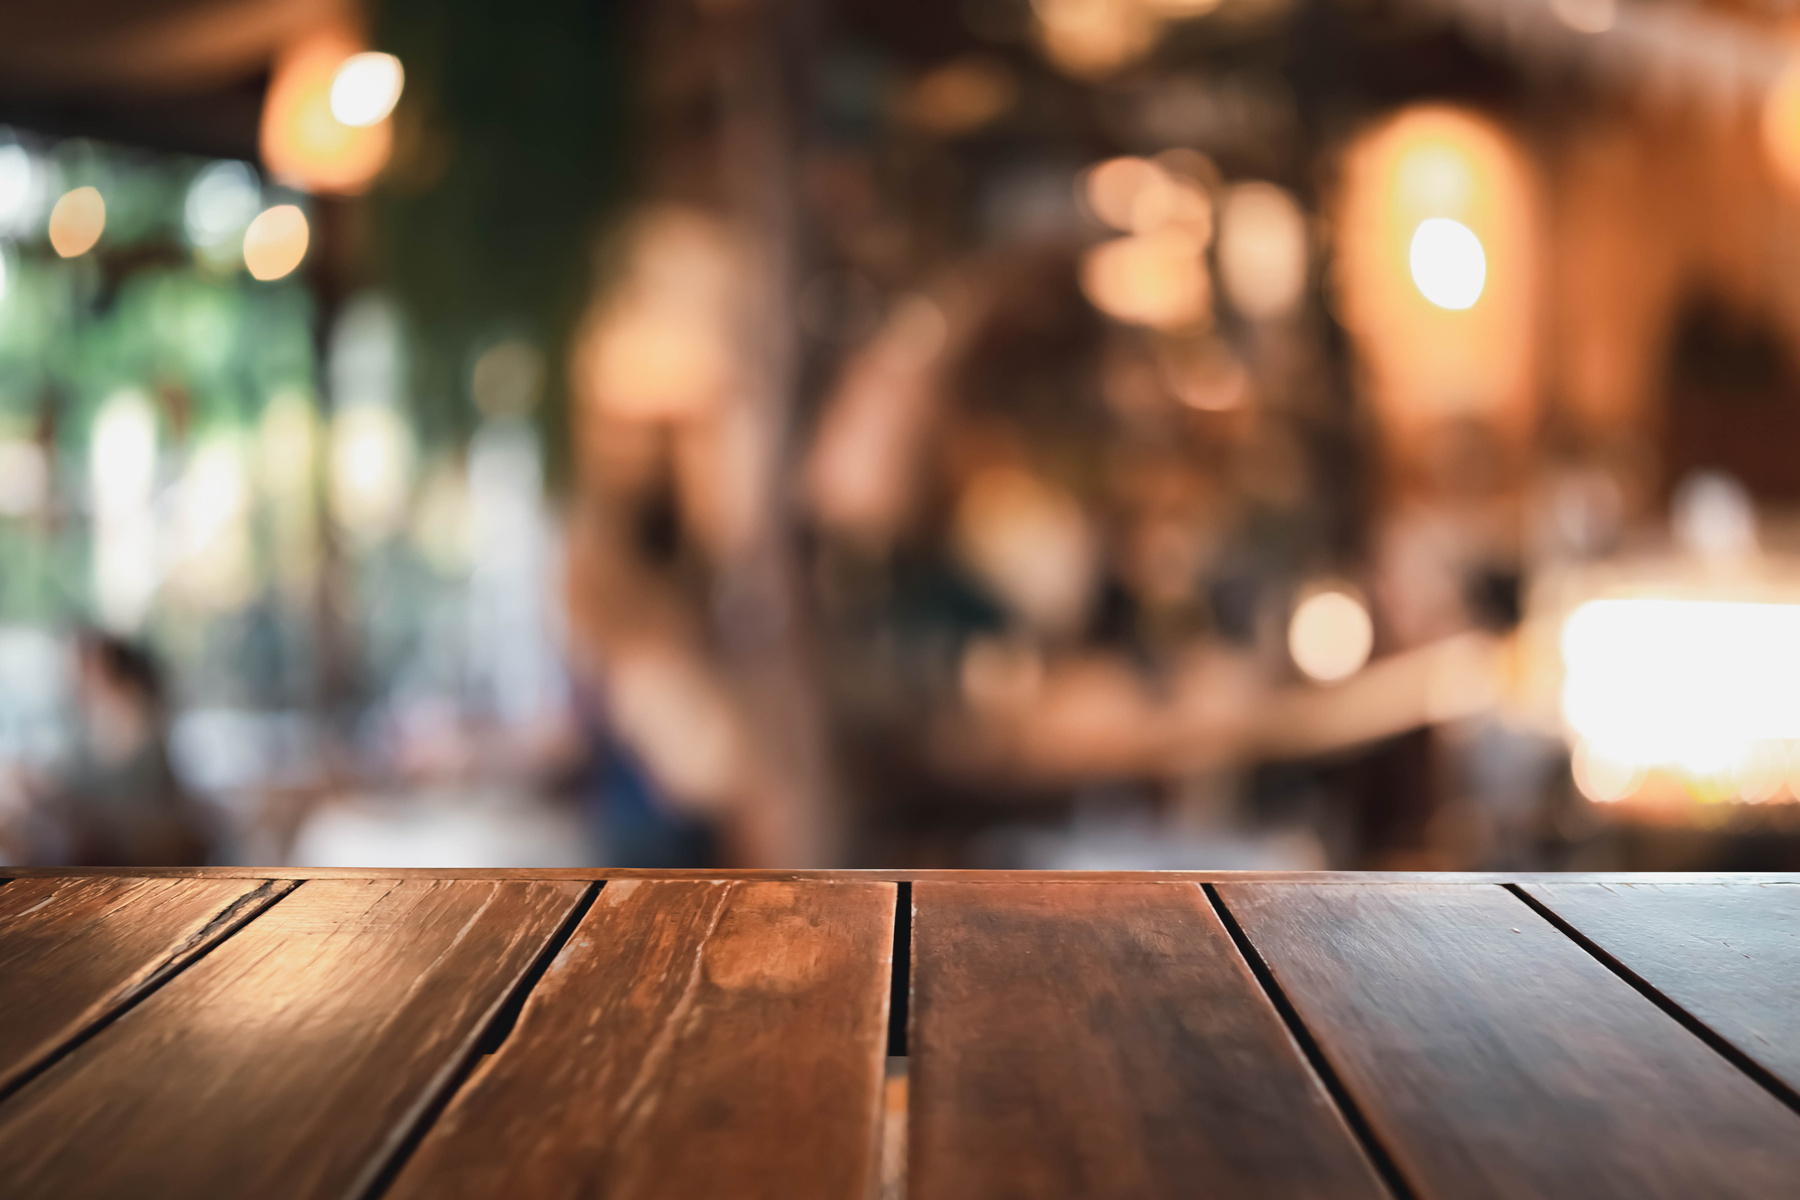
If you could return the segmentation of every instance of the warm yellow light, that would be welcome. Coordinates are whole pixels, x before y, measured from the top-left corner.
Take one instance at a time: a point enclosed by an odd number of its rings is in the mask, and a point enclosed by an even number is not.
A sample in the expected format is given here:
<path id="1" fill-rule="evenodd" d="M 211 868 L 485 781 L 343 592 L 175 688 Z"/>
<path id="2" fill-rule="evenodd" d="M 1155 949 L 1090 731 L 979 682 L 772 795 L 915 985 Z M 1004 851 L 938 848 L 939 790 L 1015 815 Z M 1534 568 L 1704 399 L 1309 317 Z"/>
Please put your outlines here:
<path id="1" fill-rule="evenodd" d="M 334 74 L 330 92 L 331 113 L 345 126 L 364 127 L 373 125 L 389 115 L 396 105 L 404 85 L 404 72 L 400 61 L 392 55 L 378 52 L 364 52 L 345 59 Z"/>
<path id="2" fill-rule="evenodd" d="M 1297 308 L 1306 284 L 1308 257 L 1306 219 L 1298 204 L 1288 192 L 1271 183 L 1251 182 L 1232 187 L 1221 209 L 1218 256 L 1221 279 L 1228 296 L 1239 311 L 1252 318 L 1269 319 L 1287 314 Z"/>
<path id="3" fill-rule="evenodd" d="M 672 208 L 649 214 L 634 235 L 629 270 L 581 334 L 576 371 L 593 402 L 611 416 L 634 420 L 658 420 L 693 416 L 713 406 L 730 385 L 739 348 L 734 340 L 738 310 L 736 246 L 727 231 L 709 216 Z"/>
<path id="4" fill-rule="evenodd" d="M 1537 277 L 1542 240 L 1534 173 L 1516 138 L 1482 115 L 1435 104 L 1406 109 L 1360 136 L 1345 155 L 1336 206 L 1330 296 L 1336 315 L 1353 337 L 1368 394 L 1389 446 L 1399 458 L 1423 462 L 1442 444 L 1435 435 L 1445 421 L 1480 421 L 1510 453 L 1532 435 L 1541 394 L 1536 363 L 1540 332 Z"/>
<path id="5" fill-rule="evenodd" d="M 1129 156 L 1105 160 L 1086 172 L 1084 192 L 1089 209 L 1104 223 L 1116 230 L 1130 233 L 1133 229 L 1132 215 L 1134 204 L 1139 193 L 1152 185 L 1163 173 L 1160 167 L 1143 158 Z"/>
<path id="6" fill-rule="evenodd" d="M 1081 263 L 1081 285 L 1084 293 L 1101 311 L 1121 321 L 1170 331 L 1204 324 L 1211 312 L 1210 282 L 1202 258 L 1204 243 L 1183 229 L 1166 228 L 1157 232 L 1116 239 L 1092 248 Z"/>
<path id="7" fill-rule="evenodd" d="M 1689 780 L 1759 777 L 1766 772 L 1755 769 L 1762 745 L 1800 739 L 1800 640 L 1800 605 L 1655 598 L 1600 599 L 1580 606 L 1565 622 L 1561 638 L 1564 678 L 1561 701 L 1564 720 L 1592 754 L 1636 770 L 1663 769 Z"/>
<path id="8" fill-rule="evenodd" d="M 1147 52 L 1155 44 L 1160 23 L 1156 15 L 1136 0 L 1033 0 L 1037 36 L 1047 57 L 1064 73 L 1080 78 L 1093 79 L 1108 75 Z"/>
<path id="9" fill-rule="evenodd" d="M 1212 204 L 1205 190 L 1192 180 L 1177 177 L 1158 164 L 1142 158 L 1128 156 L 1107 160 L 1092 167 L 1085 175 L 1083 193 L 1089 209 L 1104 223 L 1122 232 L 1149 233 L 1173 224 L 1180 224 L 1205 242 L 1211 236 Z"/>
<path id="10" fill-rule="evenodd" d="M 1410 241 L 1409 264 L 1414 283 L 1428 300 L 1439 307 L 1450 310 L 1467 310 L 1479 299 L 1486 280 L 1486 257 L 1479 239 L 1467 226 L 1448 218 L 1431 218 L 1420 223 Z"/>
<path id="11" fill-rule="evenodd" d="M 292 205 L 280 205 L 265 210 L 252 221 L 245 232 L 243 249 L 245 265 L 254 278 L 265 281 L 279 279 L 296 269 L 305 257 L 309 242 L 309 224 L 299 208 Z"/>
<path id="12" fill-rule="evenodd" d="M 1792 190 L 1800 191 L 1800 54 L 1796 54 L 1789 62 L 1767 94 L 1762 107 L 1761 132 L 1764 150 L 1777 176 Z"/>
<path id="13" fill-rule="evenodd" d="M 1354 675 L 1368 661 L 1373 645 L 1373 626 L 1369 613 L 1360 600 L 1346 591 L 1327 589 L 1313 593 L 1295 608 L 1288 630 L 1288 647 L 1296 666 L 1311 679 L 1326 683 L 1339 681 Z"/>
<path id="14" fill-rule="evenodd" d="M 1643 784 L 1645 772 L 1635 764 L 1614 760 L 1585 741 L 1577 745 L 1572 755 L 1571 768 L 1576 786 L 1587 799 L 1598 803 L 1611 803 L 1627 798 Z"/>
<path id="15" fill-rule="evenodd" d="M 259 144 L 265 165 L 281 181 L 310 192 L 353 194 L 363 191 L 387 162 L 392 142 L 392 123 L 382 118 L 367 126 L 347 125 L 333 113 L 333 91 L 340 67 L 360 49 L 343 36 L 324 35 L 300 44 L 282 55 L 276 62 L 264 103 Z"/>
<path id="16" fill-rule="evenodd" d="M 52 247 L 59 256 L 69 258 L 84 254 L 96 245 L 104 229 L 106 216 L 104 199 L 96 188 L 88 186 L 74 189 L 64 194 L 55 204 L 48 223 L 48 234 Z"/>

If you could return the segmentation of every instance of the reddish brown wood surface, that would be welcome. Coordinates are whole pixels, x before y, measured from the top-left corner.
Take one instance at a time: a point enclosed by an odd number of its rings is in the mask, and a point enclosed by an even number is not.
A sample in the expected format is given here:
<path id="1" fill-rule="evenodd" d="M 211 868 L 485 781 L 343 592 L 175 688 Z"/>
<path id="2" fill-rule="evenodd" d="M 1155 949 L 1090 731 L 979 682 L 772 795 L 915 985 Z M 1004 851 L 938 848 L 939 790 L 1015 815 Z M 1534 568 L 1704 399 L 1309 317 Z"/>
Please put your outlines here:
<path id="1" fill-rule="evenodd" d="M 1571 882 L 1529 885 L 1525 890 L 1657 991 L 1794 1089 L 1800 1089 L 1800 886 L 1712 884 L 1606 884 Z"/>
<path id="2" fill-rule="evenodd" d="M 444 1112 L 388 1195 L 395 1198 L 498 1197 L 567 1198 L 731 1197 L 735 1200 L 866 1200 L 874 1180 L 895 895 L 892 884 L 610 882 L 535 990 L 513 1033 Z"/>
<path id="3" fill-rule="evenodd" d="M 914 886 L 909 1193 L 913 1200 L 1092 1197 L 1376 1197 L 1383 1193 L 1349 1131 L 1198 887 L 1192 884 L 919 884 Z"/>
<path id="4" fill-rule="evenodd" d="M 1792 1197 L 1800 1186 L 1800 1118 L 1506 890 L 1490 886 L 1398 884 L 1377 887 L 1297 884 L 1224 884 L 1218 890 L 1418 1195 L 1443 1198 Z"/>
<path id="5" fill-rule="evenodd" d="M 46 878 L 19 879 L 0 889 L 0 1094 L 4 1094 L 22 1074 L 226 933 L 235 923 L 294 885 L 247 879 Z"/>
<path id="6" fill-rule="evenodd" d="M 378 1170 L 421 1108 L 471 1050 L 475 1036 L 574 906 L 583 888 L 563 882 L 310 881 L 297 889 L 0 1106 L 0 1190 L 9 1200 L 252 1197 L 262 1200 L 350 1196 Z"/>

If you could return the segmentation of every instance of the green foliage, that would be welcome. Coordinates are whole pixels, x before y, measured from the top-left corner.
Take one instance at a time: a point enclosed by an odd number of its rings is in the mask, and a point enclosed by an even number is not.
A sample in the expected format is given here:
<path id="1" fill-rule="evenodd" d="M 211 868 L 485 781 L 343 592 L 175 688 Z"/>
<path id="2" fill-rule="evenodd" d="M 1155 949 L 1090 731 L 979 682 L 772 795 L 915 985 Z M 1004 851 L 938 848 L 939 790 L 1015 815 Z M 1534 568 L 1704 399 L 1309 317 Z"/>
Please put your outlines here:
<path id="1" fill-rule="evenodd" d="M 402 161 L 379 199 L 379 231 L 388 285 L 413 321 L 414 393 L 425 438 L 463 435 L 474 418 L 468 392 L 469 365 L 483 346 L 502 336 L 530 336 L 546 353 L 550 376 L 540 416 L 555 475 L 564 468 L 562 434 L 567 427 L 565 367 L 570 332 L 590 286 L 593 238 L 620 191 L 624 164 L 627 94 L 622 6 L 591 0 L 389 0 L 380 11 L 376 41 L 403 61 L 408 86 L 397 121 L 428 143 L 423 166 Z"/>

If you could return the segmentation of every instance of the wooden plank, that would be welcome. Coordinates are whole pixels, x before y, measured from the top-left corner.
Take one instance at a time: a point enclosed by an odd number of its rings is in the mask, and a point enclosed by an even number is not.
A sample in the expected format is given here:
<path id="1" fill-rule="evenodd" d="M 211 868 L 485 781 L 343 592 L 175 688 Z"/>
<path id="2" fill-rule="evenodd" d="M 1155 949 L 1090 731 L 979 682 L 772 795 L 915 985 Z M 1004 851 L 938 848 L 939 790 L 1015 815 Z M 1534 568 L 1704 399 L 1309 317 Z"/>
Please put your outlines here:
<path id="1" fill-rule="evenodd" d="M 1523 889 L 1638 977 L 1791 1088 L 1800 1091 L 1800 888 L 1793 885 L 1538 883 Z"/>
<path id="2" fill-rule="evenodd" d="M 1377 888 L 1320 884 L 1225 884 L 1218 890 L 1400 1169 L 1421 1197 L 1503 1197 L 1792 1197 L 1800 1174 L 1800 1118 L 1510 893 L 1492 886 L 1397 884 Z"/>
<path id="3" fill-rule="evenodd" d="M 85 1030 L 200 953 L 250 915 L 295 885 L 250 879 L 153 879 L 120 877 L 18 879 L 0 890 L 0 1096 L 25 1074 Z"/>
<path id="4" fill-rule="evenodd" d="M 909 1194 L 916 1200 L 1089 1197 L 1374 1197 L 1384 1194 L 1360 1149 L 1199 888 L 1190 884 L 918 884 L 914 888 Z"/>
<path id="5" fill-rule="evenodd" d="M 476 1036 L 576 903 L 582 889 L 568 884 L 395 881 L 316 881 L 305 884 L 0 1106 L 0 1174 L 8 1200 L 161 1196 L 256 1198 L 345 1197 L 371 1180 L 423 1106 L 472 1050 Z"/>
<path id="6" fill-rule="evenodd" d="M 459 1093 L 387 1194 L 390 1199 L 496 1196 L 645 1198 L 730 1196 L 737 1200 L 865 1200 L 872 1184 L 883 1074 L 895 887 L 884 884 L 799 885 L 781 882 L 611 882 L 534 991 L 513 1033 Z"/>

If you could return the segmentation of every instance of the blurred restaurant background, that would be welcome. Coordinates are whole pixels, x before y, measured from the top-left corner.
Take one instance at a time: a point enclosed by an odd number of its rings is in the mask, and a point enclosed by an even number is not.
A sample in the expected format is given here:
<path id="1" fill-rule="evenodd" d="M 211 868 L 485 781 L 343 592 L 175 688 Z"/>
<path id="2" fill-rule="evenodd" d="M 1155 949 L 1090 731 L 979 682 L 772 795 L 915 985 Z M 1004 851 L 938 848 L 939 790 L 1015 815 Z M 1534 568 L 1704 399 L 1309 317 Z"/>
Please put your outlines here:
<path id="1" fill-rule="evenodd" d="M 1542 869 L 1800 869 L 1800 14 L 1791 0 L 438 0 L 64 0 L 0 14 L 0 863 L 517 866 Z"/>

